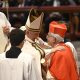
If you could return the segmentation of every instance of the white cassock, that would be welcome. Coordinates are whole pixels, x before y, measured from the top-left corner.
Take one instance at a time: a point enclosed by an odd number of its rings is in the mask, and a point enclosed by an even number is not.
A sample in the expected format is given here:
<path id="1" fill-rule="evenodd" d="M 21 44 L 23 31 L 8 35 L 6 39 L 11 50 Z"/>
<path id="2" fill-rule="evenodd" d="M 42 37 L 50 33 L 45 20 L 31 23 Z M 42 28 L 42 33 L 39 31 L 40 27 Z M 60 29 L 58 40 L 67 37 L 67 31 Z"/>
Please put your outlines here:
<path id="1" fill-rule="evenodd" d="M 22 53 L 17 57 L 19 58 L 15 59 L 11 58 L 12 59 L 8 58 L 5 58 L 5 53 L 1 53 L 3 54 L 0 54 L 0 80 L 40 80 L 39 77 L 38 73 L 36 72 L 38 71 L 37 68 L 35 61 L 35 58 L 32 56 L 28 54 L 30 53 Z"/>
<path id="2" fill-rule="evenodd" d="M 10 28 L 11 30 L 11 25 L 7 19 L 4 13 L 0 12 L 0 53 L 4 52 L 6 44 L 7 44 L 8 40 L 7 36 L 3 33 L 3 28 L 1 28 L 6 26 Z"/>
<path id="3" fill-rule="evenodd" d="M 42 79 L 41 68 L 41 63 L 40 62 L 41 56 L 39 51 L 35 49 L 36 48 L 32 46 L 32 42 L 33 44 L 34 42 L 26 36 L 26 41 L 22 49 L 22 53 L 23 52 L 27 54 L 28 53 L 35 58 L 35 61 L 36 65 L 35 65 L 37 69 L 37 70 L 35 74 L 37 74 L 37 80 L 44 80 Z"/>

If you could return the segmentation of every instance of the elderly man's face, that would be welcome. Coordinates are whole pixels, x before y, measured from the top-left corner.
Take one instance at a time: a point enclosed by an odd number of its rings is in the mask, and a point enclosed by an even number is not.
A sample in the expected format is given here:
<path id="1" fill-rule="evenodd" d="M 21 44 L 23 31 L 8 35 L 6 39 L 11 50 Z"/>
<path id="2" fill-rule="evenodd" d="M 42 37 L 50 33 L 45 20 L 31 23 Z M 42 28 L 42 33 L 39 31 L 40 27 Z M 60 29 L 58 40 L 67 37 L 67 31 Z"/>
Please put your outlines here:
<path id="1" fill-rule="evenodd" d="M 48 43 L 50 46 L 54 46 L 54 45 L 56 41 L 56 39 L 48 33 L 47 38 Z"/>
<path id="2" fill-rule="evenodd" d="M 39 33 L 41 32 L 39 32 L 27 31 L 27 35 L 31 40 L 35 41 L 36 38 L 39 37 Z"/>

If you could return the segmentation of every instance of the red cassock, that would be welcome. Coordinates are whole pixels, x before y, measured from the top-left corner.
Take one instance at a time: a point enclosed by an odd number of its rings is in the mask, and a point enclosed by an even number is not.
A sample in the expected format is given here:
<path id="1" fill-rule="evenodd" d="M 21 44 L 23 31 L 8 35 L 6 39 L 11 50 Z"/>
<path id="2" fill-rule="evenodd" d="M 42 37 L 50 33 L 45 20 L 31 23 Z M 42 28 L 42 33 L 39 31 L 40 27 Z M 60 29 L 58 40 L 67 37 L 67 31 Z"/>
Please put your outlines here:
<path id="1" fill-rule="evenodd" d="M 65 50 L 56 51 L 52 56 L 51 59 L 51 61 L 49 69 L 50 74 L 54 77 L 55 77 L 56 80 L 78 80 L 77 68 L 76 65 L 75 61 L 73 57 L 73 55 L 69 47 L 64 44 L 65 43 L 61 43 L 58 45 L 61 45 L 65 47 Z"/>

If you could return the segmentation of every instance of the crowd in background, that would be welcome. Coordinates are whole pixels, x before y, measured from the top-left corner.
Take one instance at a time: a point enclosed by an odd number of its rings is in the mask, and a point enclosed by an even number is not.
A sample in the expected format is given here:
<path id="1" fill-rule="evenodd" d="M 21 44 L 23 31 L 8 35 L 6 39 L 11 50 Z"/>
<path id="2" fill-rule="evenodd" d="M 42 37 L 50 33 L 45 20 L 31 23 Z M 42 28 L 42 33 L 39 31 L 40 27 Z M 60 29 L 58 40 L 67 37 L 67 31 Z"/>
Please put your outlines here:
<path id="1" fill-rule="evenodd" d="M 8 1 L 8 3 L 10 7 L 19 6 L 20 8 L 20 5 L 25 6 L 54 6 L 54 3 L 58 2 L 58 5 L 79 5 L 80 4 L 80 0 L 4 0 L 0 0 L 2 3 L 0 3 L 0 7 L 1 6 L 5 7 L 3 6 L 5 2 L 6 1 Z"/>
<path id="2" fill-rule="evenodd" d="M 8 7 L 6 6 L 11 7 L 18 7 L 33 6 L 40 6 L 38 7 L 46 6 L 50 6 L 54 7 L 61 6 L 76 6 L 80 5 L 80 0 L 0 0 L 0 7 Z M 67 25 L 69 25 L 70 24 L 69 15 L 68 13 L 58 13 L 60 12 L 56 13 L 52 12 L 53 13 L 47 14 L 45 12 L 44 21 L 44 28 L 43 26 L 44 30 L 44 33 L 47 33 L 49 29 L 48 28 L 49 24 L 52 20 L 56 20 L 60 21 L 58 20 L 66 21 Z M 19 13 L 14 13 L 16 12 L 12 13 L 9 13 L 9 20 L 12 26 L 15 27 L 25 25 L 28 13 L 29 12 L 21 13 L 23 12 Z M 73 16 L 72 20 L 73 24 L 73 29 L 74 27 L 75 32 L 79 32 L 80 30 L 79 26 L 80 24 L 80 17 L 79 19 L 80 15 L 79 13 L 73 13 L 72 16 Z"/>

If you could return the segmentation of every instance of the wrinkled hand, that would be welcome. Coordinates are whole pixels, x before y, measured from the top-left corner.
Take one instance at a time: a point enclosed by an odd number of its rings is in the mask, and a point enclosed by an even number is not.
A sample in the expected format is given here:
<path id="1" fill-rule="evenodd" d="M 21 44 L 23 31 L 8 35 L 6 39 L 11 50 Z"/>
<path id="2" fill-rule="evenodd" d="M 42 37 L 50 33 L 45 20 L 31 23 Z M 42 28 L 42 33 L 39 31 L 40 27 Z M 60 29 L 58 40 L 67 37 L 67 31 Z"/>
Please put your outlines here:
<path id="1" fill-rule="evenodd" d="M 4 34 L 8 35 L 10 31 L 9 27 L 5 26 L 4 25 L 3 30 Z"/>

